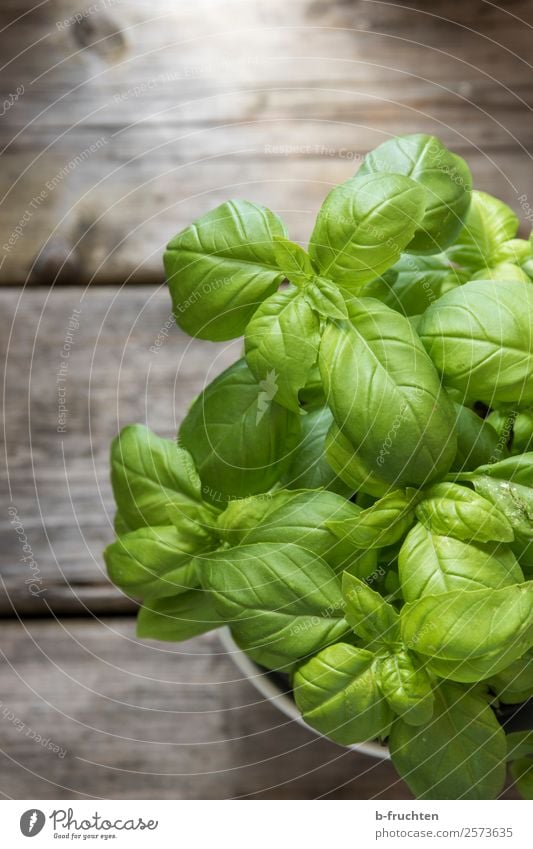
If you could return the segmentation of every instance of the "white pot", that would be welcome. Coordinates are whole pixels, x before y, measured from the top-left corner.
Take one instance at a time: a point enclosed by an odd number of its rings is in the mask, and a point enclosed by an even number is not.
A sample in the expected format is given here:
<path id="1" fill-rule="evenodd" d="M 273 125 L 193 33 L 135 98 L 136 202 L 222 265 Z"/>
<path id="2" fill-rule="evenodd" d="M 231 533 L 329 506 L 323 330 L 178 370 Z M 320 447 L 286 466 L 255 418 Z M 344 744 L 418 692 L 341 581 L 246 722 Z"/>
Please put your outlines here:
<path id="1" fill-rule="evenodd" d="M 282 713 L 314 733 L 319 734 L 305 722 L 298 710 L 290 692 L 285 691 L 277 682 L 275 678 L 249 658 L 247 654 L 239 648 L 233 639 L 229 627 L 224 627 L 218 631 L 223 647 L 241 672 L 265 698 L 272 702 Z M 375 742 L 367 742 L 349 746 L 350 749 L 362 752 L 370 756 L 381 759 L 386 759 L 390 758 L 388 748 Z"/>

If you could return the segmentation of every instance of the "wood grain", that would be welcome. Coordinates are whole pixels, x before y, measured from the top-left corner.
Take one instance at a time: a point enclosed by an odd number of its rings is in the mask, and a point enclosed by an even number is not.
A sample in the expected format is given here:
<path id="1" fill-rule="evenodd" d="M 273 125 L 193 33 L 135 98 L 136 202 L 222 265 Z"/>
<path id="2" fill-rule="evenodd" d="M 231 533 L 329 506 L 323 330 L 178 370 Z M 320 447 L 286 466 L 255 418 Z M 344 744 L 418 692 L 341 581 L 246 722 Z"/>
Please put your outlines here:
<path id="1" fill-rule="evenodd" d="M 121 427 L 130 422 L 145 422 L 162 436 L 173 437 L 187 408 L 202 386 L 239 356 L 240 341 L 221 345 L 189 339 L 171 322 L 170 301 L 166 288 L 137 287 L 77 289 L 71 287 L 55 289 L 3 289 L 0 293 L 0 338 L 5 341 L 5 434 L 9 495 L 2 510 L 0 568 L 3 586 L 0 590 L 0 611 L 9 614 L 14 609 L 44 616 L 49 607 L 57 612 L 131 610 L 133 605 L 110 586 L 103 567 L 102 550 L 113 538 L 112 522 L 114 509 L 109 480 L 109 443 Z M 29 590 L 35 571 L 24 553 L 14 524 L 19 519 L 38 568 L 41 592 L 33 596 Z M 59 431 L 58 373 L 62 362 L 67 364 L 65 384 L 67 414 L 64 433 Z M 69 320 L 79 310 L 78 329 L 71 331 L 72 339 L 67 341 Z"/>
<path id="2" fill-rule="evenodd" d="M 84 283 L 162 282 L 160 252 L 167 239 L 197 216 L 231 195 L 246 196 L 285 214 L 294 239 L 306 240 L 319 204 L 329 187 L 351 176 L 365 152 L 392 134 L 422 131 L 435 132 L 469 160 L 478 186 L 501 196 L 520 212 L 519 196 L 533 196 L 530 150 L 533 142 L 532 87 L 529 61 L 533 12 L 528 0 L 517 0 L 500 9 L 483 0 L 451 5 L 447 2 L 402 4 L 377 0 L 297 0 L 290 4 L 275 0 L 267 5 L 235 0 L 212 0 L 200 20 L 195 4 L 177 4 L 171 0 L 103 0 L 90 15 L 85 4 L 68 0 L 43 4 L 20 19 L 21 10 L 33 5 L 9 0 L 0 13 L 5 24 L 17 16 L 18 22 L 1 33 L 6 94 L 24 85 L 24 93 L 3 116 L 0 129 L 3 168 L 0 175 L 0 226 L 7 249 L 0 250 L 0 282 Z"/>
<path id="3" fill-rule="evenodd" d="M 348 750 L 321 739 L 284 717 L 242 677 L 214 634 L 177 645 L 136 641 L 131 619 L 83 619 L 3 623 L 3 685 L 0 708 L 0 792 L 10 798 L 213 799 L 412 798 L 406 786 L 398 779 L 391 765 Z"/>

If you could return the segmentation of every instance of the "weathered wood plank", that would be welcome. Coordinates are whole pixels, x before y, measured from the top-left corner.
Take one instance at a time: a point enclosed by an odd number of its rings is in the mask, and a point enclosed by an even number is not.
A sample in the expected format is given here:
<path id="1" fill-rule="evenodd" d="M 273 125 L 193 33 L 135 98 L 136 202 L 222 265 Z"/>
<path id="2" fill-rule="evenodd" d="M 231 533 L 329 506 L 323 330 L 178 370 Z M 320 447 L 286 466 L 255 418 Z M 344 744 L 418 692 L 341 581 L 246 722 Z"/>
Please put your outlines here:
<path id="1" fill-rule="evenodd" d="M 238 356 L 240 342 L 220 345 L 189 339 L 171 323 L 169 297 L 165 288 L 90 288 L 61 288 L 48 292 L 43 289 L 3 289 L 0 293 L 0 338 L 6 342 L 5 454 L 11 498 L 2 510 L 0 564 L 3 588 L 0 592 L 0 613 L 12 614 L 12 609 L 43 614 L 49 607 L 60 612 L 89 609 L 99 613 L 132 607 L 106 580 L 101 549 L 113 539 L 112 520 L 114 511 L 108 476 L 109 442 L 127 422 L 145 422 L 162 435 L 172 437 L 188 406 L 208 378 L 221 371 Z M 60 421 L 59 404 L 62 399 L 68 409 L 63 425 Z M 66 364 L 65 381 L 58 383 L 61 363 Z M 31 551 L 23 550 L 20 537 L 24 533 Z M 69 320 L 74 315 L 75 321 L 69 335 Z M 58 388 L 65 389 L 65 399 L 60 398 Z M 31 586 L 36 574 L 40 581 Z"/>
<path id="2" fill-rule="evenodd" d="M 0 792 L 10 798 L 154 798 L 158 799 L 299 798 L 412 798 L 390 765 L 333 745 L 288 720 L 259 694 L 240 674 L 213 634 L 181 645 L 136 641 L 131 619 L 86 619 L 2 624 L 3 661 L 0 712 Z"/>
<path id="3" fill-rule="evenodd" d="M 164 0 L 103 3 L 88 15 L 83 3 L 61 2 L 43 4 L 3 32 L 6 94 L 25 89 L 1 118 L 0 148 L 5 149 L 0 180 L 0 228 L 4 234 L 0 256 L 0 283 L 50 282 L 58 275 L 66 282 L 161 281 L 160 250 L 165 241 L 190 220 L 232 194 L 246 195 L 280 211 L 286 210 L 294 238 L 304 240 L 326 188 L 352 175 L 360 156 L 390 134 L 429 130 L 468 156 L 479 186 L 500 195 L 518 209 L 517 197 L 533 194 L 529 151 L 533 143 L 532 88 L 528 71 L 532 9 L 527 0 L 518 0 L 502 9 L 481 0 L 451 9 L 445 1 L 408 8 L 391 3 L 302 0 L 289 4 L 276 0 L 266 6 L 235 0 L 214 0 L 200 20 L 196 6 Z M 2 12 L 6 22 L 30 4 L 6 3 Z M 71 17 L 81 9 L 82 17 L 77 24 Z"/>

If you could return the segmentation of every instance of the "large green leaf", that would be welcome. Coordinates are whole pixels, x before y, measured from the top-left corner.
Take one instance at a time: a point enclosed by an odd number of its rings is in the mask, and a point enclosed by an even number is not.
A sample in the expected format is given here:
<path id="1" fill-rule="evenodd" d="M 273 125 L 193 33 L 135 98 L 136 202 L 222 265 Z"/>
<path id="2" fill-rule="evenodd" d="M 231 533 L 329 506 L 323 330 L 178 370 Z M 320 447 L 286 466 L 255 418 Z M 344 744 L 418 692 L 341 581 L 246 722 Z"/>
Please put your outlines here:
<path id="1" fill-rule="evenodd" d="M 489 501 L 470 489 L 451 482 L 441 482 L 431 486 L 415 509 L 417 519 L 435 534 L 453 536 L 464 541 L 491 542 L 489 541 L 510 542 L 514 539 L 514 532 L 505 514 Z"/>
<path id="2" fill-rule="evenodd" d="M 294 694 L 296 703 L 306 722 L 321 733 L 341 744 L 347 745 L 387 736 L 393 714 L 378 687 L 375 673 L 374 654 L 365 650 L 341 642 L 325 649 L 299 668 L 294 675 Z"/>
<path id="3" fill-rule="evenodd" d="M 274 398 L 276 402 L 294 411 L 299 411 L 298 391 L 305 386 L 311 370 L 317 359 L 320 339 L 319 326 L 319 319 L 300 291 L 292 288 L 273 294 L 260 306 L 247 326 L 245 337 L 246 360 L 257 381 L 265 381 L 272 374 L 277 386 Z"/>
<path id="4" fill-rule="evenodd" d="M 407 177 L 396 174 L 370 174 L 366 176 L 358 175 L 333 189 L 326 198 L 319 212 L 309 245 L 309 253 L 321 276 L 331 279 L 341 287 L 354 290 L 383 272 L 397 261 L 402 251 L 411 240 L 423 217 L 425 200 L 424 192 L 421 187 Z"/>
<path id="5" fill-rule="evenodd" d="M 175 527 L 143 527 L 124 535 L 105 549 L 104 556 L 110 579 L 121 589 L 130 595 L 142 598 L 152 598 L 176 595 L 198 585 L 198 580 L 192 558 L 198 549 L 190 540 L 181 538 Z"/>
<path id="6" fill-rule="evenodd" d="M 218 341 L 234 338 L 242 334 L 250 318 L 264 298 L 273 293 L 285 276 L 277 262 L 273 241 L 274 237 L 286 235 L 285 226 L 277 216 L 266 208 L 246 201 L 236 200 L 224 203 L 197 220 L 170 241 L 163 257 L 177 323 L 183 330 L 196 337 Z"/>
<path id="7" fill-rule="evenodd" d="M 415 134 L 389 139 L 366 156 L 359 173 L 364 174 L 383 172 L 406 175 L 417 182 L 424 190 L 424 215 L 419 227 L 407 247 L 408 251 L 413 253 L 434 254 L 444 249 L 454 241 L 461 229 L 470 204 L 472 180 L 469 168 L 463 159 L 449 151 L 437 137 L 422 134 Z"/>
<path id="8" fill-rule="evenodd" d="M 298 443 L 300 436 L 299 416 L 272 401 L 278 388 L 274 380 L 271 386 L 268 381 L 257 382 L 244 360 L 240 360 L 215 379 L 195 401 L 180 427 L 179 440 L 190 452 L 193 457 L 201 479 L 204 498 L 212 503 L 222 505 L 233 498 L 240 498 L 267 491 L 277 482 L 290 463 L 293 450 Z"/>
<path id="9" fill-rule="evenodd" d="M 440 676 L 467 683 L 493 676 L 524 654 L 533 644 L 533 582 L 496 589 L 484 589 L 467 592 L 460 590 L 433 596 L 426 596 L 403 606 L 401 613 L 401 627 L 404 644 L 425 658 L 430 669 Z"/>
<path id="10" fill-rule="evenodd" d="M 485 544 L 463 541 L 450 536 L 436 534 L 421 524 L 417 524 L 408 534 L 400 550 L 398 564 L 403 597 L 407 601 L 413 601 L 422 596 L 449 592 L 453 590 L 468 591 L 491 587 L 495 589 L 523 582 L 523 575 L 514 555 L 508 546 L 499 544 Z"/>
<path id="11" fill-rule="evenodd" d="M 454 410 L 451 402 L 442 389 L 436 372 L 408 319 L 375 300 L 360 298 L 349 301 L 350 321 L 328 324 L 323 335 L 319 355 L 319 364 L 329 406 L 338 427 L 354 448 L 368 470 L 395 487 L 424 485 L 447 472 L 455 456 Z"/>
<path id="12" fill-rule="evenodd" d="M 143 425 L 129 425 L 113 440 L 111 451 L 111 476 L 113 491 L 122 522 L 132 531 L 145 525 L 161 526 L 171 524 L 167 511 L 168 506 L 172 505 L 193 532 L 195 527 L 201 535 L 205 526 L 210 525 L 214 514 L 212 509 L 203 504 L 200 480 L 190 453 L 177 445 L 175 441 L 160 438 Z"/>
<path id="13" fill-rule="evenodd" d="M 496 798 L 502 790 L 505 779 L 505 735 L 494 714 L 484 698 L 472 690 L 449 683 L 443 683 L 434 690 L 435 699 L 434 714 L 424 726 L 414 728 L 398 718 L 393 724 L 389 740 L 392 762 L 418 799 L 461 799 L 468 800 Z"/>
<path id="14" fill-rule="evenodd" d="M 420 322 L 418 332 L 429 354 L 447 385 L 457 390 L 465 401 L 484 401 L 488 406 L 498 402 L 517 401 L 524 405 L 533 403 L 533 325 L 530 318 L 533 313 L 533 286 L 516 280 L 501 281 L 475 280 L 447 293 L 427 309 Z"/>
<path id="15" fill-rule="evenodd" d="M 271 666 L 281 667 L 315 653 L 323 647 L 339 640 L 350 630 L 343 617 L 344 606 L 339 579 L 325 561 L 296 545 L 270 543 L 266 544 L 243 545 L 196 558 L 199 573 L 204 586 L 221 616 L 229 622 L 241 645 L 252 650 L 260 649 L 267 651 Z"/>

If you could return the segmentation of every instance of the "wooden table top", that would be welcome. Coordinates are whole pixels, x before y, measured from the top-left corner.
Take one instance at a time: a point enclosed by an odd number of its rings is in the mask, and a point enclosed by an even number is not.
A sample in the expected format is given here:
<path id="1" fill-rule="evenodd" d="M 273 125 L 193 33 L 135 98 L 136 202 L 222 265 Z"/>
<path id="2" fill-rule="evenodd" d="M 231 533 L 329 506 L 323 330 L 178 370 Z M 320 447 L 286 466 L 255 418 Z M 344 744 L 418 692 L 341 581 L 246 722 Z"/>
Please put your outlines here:
<path id="1" fill-rule="evenodd" d="M 108 0 L 93 11 L 77 0 L 43 3 L 4 0 L 0 14 L 5 100 L 0 125 L 1 170 L 0 330 L 5 362 L 4 417 L 8 489 L 2 521 L 0 612 L 2 618 L 0 718 L 0 794 L 12 798 L 411 798 L 389 764 L 335 746 L 287 720 L 243 679 L 214 634 L 176 646 L 135 639 L 135 604 L 109 585 L 100 552 L 112 537 L 112 502 L 107 469 L 109 441 L 123 424 L 142 421 L 170 437 L 196 393 L 239 354 L 240 342 L 216 345 L 187 338 L 172 325 L 164 345 L 149 351 L 162 328 L 169 328 L 170 302 L 162 280 L 161 251 L 168 238 L 198 215 L 232 195 L 259 201 L 286 217 L 293 239 L 305 240 L 322 197 L 332 185 L 352 176 L 363 153 L 392 134 L 431 131 L 468 158 L 478 187 L 502 196 L 525 219 L 524 197 L 533 198 L 530 46 L 533 10 L 528 0 L 516 0 L 501 9 L 484 0 L 458 4 L 368 0 L 272 0 L 267 5 L 239 0 L 214 0 L 204 6 L 165 0 Z M 28 592 L 29 572 L 7 508 L 15 508 L 39 569 L 41 597 Z M 67 413 L 64 432 L 58 432 L 58 372 L 72 314 L 80 325 L 72 331 L 66 383 Z"/>

